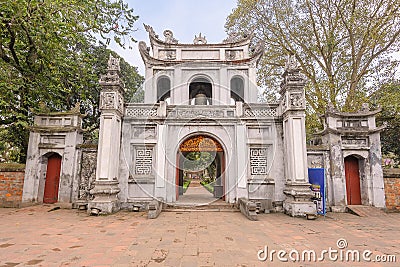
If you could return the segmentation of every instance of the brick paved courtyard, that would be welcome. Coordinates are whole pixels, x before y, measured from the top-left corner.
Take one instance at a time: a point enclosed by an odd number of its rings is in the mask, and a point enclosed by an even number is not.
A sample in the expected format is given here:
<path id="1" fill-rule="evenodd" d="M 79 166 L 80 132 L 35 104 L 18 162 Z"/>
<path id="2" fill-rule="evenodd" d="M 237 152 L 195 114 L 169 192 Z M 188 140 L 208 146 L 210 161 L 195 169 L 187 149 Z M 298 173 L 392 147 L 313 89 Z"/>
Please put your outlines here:
<path id="1" fill-rule="evenodd" d="M 92 217 L 76 210 L 56 210 L 49 212 L 50 206 L 35 206 L 21 209 L 0 209 L 0 266 L 318 266 L 398 266 L 400 261 L 400 214 L 390 214 L 373 217 L 360 217 L 349 214 L 335 214 L 329 213 L 327 218 L 320 218 L 314 221 L 309 221 L 299 218 L 292 218 L 283 214 L 264 214 L 259 216 L 259 221 L 250 221 L 238 212 L 163 212 L 158 219 L 150 220 L 146 218 L 146 213 L 122 212 L 110 216 Z M 269 258 L 265 263 L 257 260 L 257 251 L 267 246 L 269 250 L 284 250 L 289 253 L 292 249 L 299 251 L 313 249 L 319 252 L 330 247 L 337 249 L 336 241 L 340 238 L 345 238 L 348 243 L 347 249 L 372 250 L 372 256 L 386 254 L 397 255 L 397 263 L 342 263 L 326 260 L 322 262 L 295 262 L 284 263 L 275 258 L 272 263 Z"/>

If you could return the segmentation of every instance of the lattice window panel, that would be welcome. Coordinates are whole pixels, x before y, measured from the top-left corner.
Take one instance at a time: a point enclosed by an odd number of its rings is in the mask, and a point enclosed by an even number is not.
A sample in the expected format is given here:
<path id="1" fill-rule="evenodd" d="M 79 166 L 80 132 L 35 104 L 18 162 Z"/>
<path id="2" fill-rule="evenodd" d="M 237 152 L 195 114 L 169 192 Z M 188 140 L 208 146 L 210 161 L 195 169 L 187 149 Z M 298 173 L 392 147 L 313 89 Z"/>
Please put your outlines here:
<path id="1" fill-rule="evenodd" d="M 248 117 L 272 117 L 277 116 L 277 112 L 276 109 L 249 109 L 245 110 L 245 116 Z"/>
<path id="2" fill-rule="evenodd" d="M 126 116 L 131 117 L 153 117 L 157 116 L 157 110 L 155 109 L 134 108 L 130 108 L 126 110 Z"/>
<path id="3" fill-rule="evenodd" d="M 267 148 L 250 148 L 250 169 L 251 175 L 266 175 L 267 173 Z"/>
<path id="4" fill-rule="evenodd" d="M 150 148 L 136 148 L 135 151 L 135 162 L 134 171 L 136 175 L 150 175 L 152 174 L 153 156 L 153 150 Z"/>

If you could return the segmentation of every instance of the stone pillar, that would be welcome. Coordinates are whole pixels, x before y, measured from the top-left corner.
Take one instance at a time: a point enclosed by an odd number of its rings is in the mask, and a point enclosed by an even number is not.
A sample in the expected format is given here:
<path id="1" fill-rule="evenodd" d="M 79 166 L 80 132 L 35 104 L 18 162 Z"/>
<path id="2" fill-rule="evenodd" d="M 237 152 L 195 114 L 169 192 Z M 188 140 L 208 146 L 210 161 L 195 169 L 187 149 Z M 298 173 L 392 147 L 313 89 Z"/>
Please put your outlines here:
<path id="1" fill-rule="evenodd" d="M 342 147 L 341 142 L 341 136 L 337 133 L 333 132 L 331 133 L 327 133 L 323 140 L 327 139 L 326 143 L 327 143 L 329 149 L 330 159 L 330 174 L 332 182 L 332 187 L 328 189 L 332 191 L 331 195 L 333 198 L 330 202 L 332 206 L 332 211 L 337 211 L 344 212 L 346 204 L 346 186 L 344 164 L 344 159 Z"/>
<path id="2" fill-rule="evenodd" d="M 370 202 L 373 206 L 381 208 L 385 208 L 385 203 L 386 203 L 385 199 L 384 182 L 383 178 L 382 161 L 381 147 L 380 136 L 380 132 L 378 131 L 373 133 L 369 136 L 370 140 L 370 160 L 371 166 L 372 186 L 371 184 L 372 190 L 372 199 L 370 199 Z"/>
<path id="3" fill-rule="evenodd" d="M 236 147 L 237 155 L 236 161 L 237 170 L 236 168 L 237 176 L 237 200 L 240 198 L 248 198 L 248 194 L 247 183 L 248 182 L 247 175 L 247 165 L 248 161 L 247 159 L 248 157 L 247 148 L 246 125 L 236 125 Z M 239 102 L 235 102 L 238 103 L 243 103 Z"/>
<path id="4" fill-rule="evenodd" d="M 283 115 L 284 149 L 286 182 L 284 191 L 285 199 L 283 204 L 285 213 L 294 216 L 304 216 L 309 213 L 316 214 L 316 209 L 315 204 L 311 201 L 312 193 L 308 179 L 305 124 L 305 101 L 304 90 L 305 80 L 300 73 L 295 56 L 290 56 L 287 63 L 285 71 L 283 75 L 284 80 L 281 85 L 282 104 L 281 104 Z"/>
<path id="5" fill-rule="evenodd" d="M 120 153 L 121 125 L 121 121 L 123 114 L 124 104 L 123 93 L 123 84 L 119 76 L 120 69 L 119 64 L 119 60 L 111 56 L 108 63 L 107 73 L 101 77 L 99 82 L 102 88 L 100 94 L 100 111 L 101 109 L 99 140 L 97 160 L 96 178 L 95 185 L 91 192 L 96 197 L 88 203 L 88 213 L 109 214 L 120 210 L 120 202 L 117 195 L 120 191 L 118 184 L 119 157 Z"/>

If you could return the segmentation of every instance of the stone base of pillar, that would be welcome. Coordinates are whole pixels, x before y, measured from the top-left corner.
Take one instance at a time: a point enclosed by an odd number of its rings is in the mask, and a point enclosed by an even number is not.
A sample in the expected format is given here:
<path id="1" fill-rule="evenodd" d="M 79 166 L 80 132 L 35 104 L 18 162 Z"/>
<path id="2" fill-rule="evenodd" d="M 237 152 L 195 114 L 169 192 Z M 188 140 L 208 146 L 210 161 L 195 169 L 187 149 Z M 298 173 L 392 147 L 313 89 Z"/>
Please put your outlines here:
<path id="1" fill-rule="evenodd" d="M 304 217 L 308 214 L 317 214 L 316 206 L 311 199 L 314 195 L 310 188 L 310 184 L 304 183 L 306 184 L 286 185 L 284 192 L 286 198 L 283 203 L 284 212 L 289 215 L 293 217 Z"/>
<path id="2" fill-rule="evenodd" d="M 346 211 L 346 206 L 342 205 L 343 206 L 331 206 L 330 208 L 332 212 L 341 213 L 347 212 Z"/>
<path id="3" fill-rule="evenodd" d="M 116 212 L 120 210 L 120 202 L 117 195 L 120 191 L 117 181 L 96 181 L 94 187 L 90 193 L 94 195 L 94 199 L 89 201 L 88 206 L 88 213 L 95 215 L 102 215 L 111 214 Z"/>

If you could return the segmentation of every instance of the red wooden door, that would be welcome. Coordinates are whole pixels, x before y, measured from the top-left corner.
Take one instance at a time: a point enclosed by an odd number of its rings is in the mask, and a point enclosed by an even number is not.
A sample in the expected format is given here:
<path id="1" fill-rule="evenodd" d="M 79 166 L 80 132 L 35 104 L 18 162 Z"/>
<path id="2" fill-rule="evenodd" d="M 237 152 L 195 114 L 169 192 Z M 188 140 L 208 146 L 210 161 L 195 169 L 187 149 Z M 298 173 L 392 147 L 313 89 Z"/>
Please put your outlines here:
<path id="1" fill-rule="evenodd" d="M 345 158 L 345 172 L 346 182 L 347 204 L 349 205 L 361 205 L 360 179 L 359 172 L 359 164 L 358 159 L 353 156 L 349 156 Z"/>
<path id="2" fill-rule="evenodd" d="M 55 154 L 49 157 L 48 160 L 46 176 L 45 185 L 44 195 L 43 199 L 43 203 L 56 203 L 58 200 L 58 195 L 60 176 L 61 162 L 61 158 L 60 156 Z"/>

